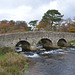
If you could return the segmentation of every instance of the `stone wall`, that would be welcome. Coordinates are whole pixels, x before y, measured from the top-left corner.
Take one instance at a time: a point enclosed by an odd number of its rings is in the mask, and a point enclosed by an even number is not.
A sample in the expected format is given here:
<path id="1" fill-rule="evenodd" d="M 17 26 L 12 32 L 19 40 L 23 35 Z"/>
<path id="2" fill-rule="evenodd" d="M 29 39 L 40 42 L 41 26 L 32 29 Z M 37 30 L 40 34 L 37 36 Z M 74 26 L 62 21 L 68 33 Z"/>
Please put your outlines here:
<path id="1" fill-rule="evenodd" d="M 57 46 L 57 41 L 58 43 L 59 39 L 64 39 L 68 42 L 74 40 L 75 40 L 75 33 L 61 32 L 57 32 L 43 31 L 44 32 L 40 31 L 41 32 L 37 31 L 33 32 L 34 31 L 30 32 L 22 32 L 18 33 L 20 32 L 16 33 L 4 34 L 0 35 L 0 47 L 6 46 L 10 47 L 8 46 L 15 46 L 19 41 L 24 40 L 29 42 L 31 46 L 35 46 L 41 39 L 46 38 L 52 41 L 53 45 L 53 46 Z"/>

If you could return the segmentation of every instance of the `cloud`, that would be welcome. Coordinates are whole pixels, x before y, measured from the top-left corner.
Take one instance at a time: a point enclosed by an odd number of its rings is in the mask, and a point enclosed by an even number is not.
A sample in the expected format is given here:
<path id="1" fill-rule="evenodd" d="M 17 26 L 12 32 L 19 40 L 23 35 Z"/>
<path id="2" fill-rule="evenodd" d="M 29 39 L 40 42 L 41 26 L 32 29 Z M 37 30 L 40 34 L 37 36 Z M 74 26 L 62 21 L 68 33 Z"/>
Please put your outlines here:
<path id="1" fill-rule="evenodd" d="M 30 16 L 28 15 L 29 13 L 32 9 L 31 7 L 25 6 L 20 6 L 20 7 L 13 9 L 0 10 L 1 12 L 0 11 L 0 16 L 3 15 L 5 15 L 6 20 L 7 19 L 20 20 L 25 20 L 23 19 Z M 6 18 L 6 16 L 7 16 L 7 17 Z"/>
<path id="2" fill-rule="evenodd" d="M 69 18 L 67 17 L 73 18 L 74 16 L 75 9 L 74 11 L 75 4 L 75 0 L 55 0 L 57 5 L 56 5 L 58 10 L 63 14 L 64 14 L 64 18 Z"/>
<path id="3" fill-rule="evenodd" d="M 73 17 L 75 12 L 74 8 L 75 6 L 75 0 L 17 0 L 19 1 L 15 0 L 5 0 L 7 1 L 3 0 L 0 0 L 0 20 L 6 19 L 9 20 L 13 19 L 14 20 L 24 20 L 28 22 L 32 20 L 41 20 L 42 17 L 46 11 L 50 9 L 53 9 L 60 10 L 58 11 L 62 13 L 60 14 L 64 14 L 64 18 Z"/>

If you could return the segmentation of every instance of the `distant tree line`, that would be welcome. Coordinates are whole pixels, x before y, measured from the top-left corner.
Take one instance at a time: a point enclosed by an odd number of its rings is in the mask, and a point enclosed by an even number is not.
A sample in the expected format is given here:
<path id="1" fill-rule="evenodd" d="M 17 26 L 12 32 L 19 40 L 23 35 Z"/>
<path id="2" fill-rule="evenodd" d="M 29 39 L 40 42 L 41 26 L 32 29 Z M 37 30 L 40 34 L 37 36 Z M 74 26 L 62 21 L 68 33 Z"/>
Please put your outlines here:
<path id="1" fill-rule="evenodd" d="M 16 21 L 12 20 L 8 21 L 9 20 L 4 20 L 0 21 L 0 34 L 8 33 L 21 32 L 29 31 L 34 30 L 34 31 L 38 30 L 39 31 L 43 29 L 43 30 L 48 31 L 52 31 L 67 32 L 75 32 L 75 16 L 73 19 L 69 18 L 67 19 L 63 19 L 64 14 L 63 16 L 58 10 L 49 10 L 45 13 L 43 14 L 45 15 L 43 15 L 41 20 L 38 22 L 38 20 L 33 20 L 28 23 L 28 24 L 24 21 Z M 28 26 L 29 23 L 30 26 Z"/>
<path id="2" fill-rule="evenodd" d="M 27 31 L 27 27 L 28 27 L 26 22 L 24 21 L 16 21 L 16 22 L 12 20 L 8 21 L 7 20 L 4 20 L 0 21 L 0 34 L 6 33 L 10 33 L 22 31 Z"/>

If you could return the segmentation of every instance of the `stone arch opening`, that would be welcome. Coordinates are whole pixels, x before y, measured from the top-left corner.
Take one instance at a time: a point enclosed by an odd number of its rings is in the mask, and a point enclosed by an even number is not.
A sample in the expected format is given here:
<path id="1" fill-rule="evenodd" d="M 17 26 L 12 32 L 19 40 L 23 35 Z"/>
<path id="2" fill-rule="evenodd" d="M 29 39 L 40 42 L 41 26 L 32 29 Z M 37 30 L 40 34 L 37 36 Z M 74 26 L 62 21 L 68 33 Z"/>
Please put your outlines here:
<path id="1" fill-rule="evenodd" d="M 30 43 L 24 40 L 20 41 L 16 44 L 16 47 L 22 47 L 22 51 L 24 52 L 25 51 L 30 51 Z"/>
<path id="2" fill-rule="evenodd" d="M 66 47 L 67 45 L 67 41 L 64 39 L 59 39 L 59 41 L 57 43 L 58 46 L 62 47 Z"/>
<path id="3" fill-rule="evenodd" d="M 50 39 L 44 38 L 40 40 L 37 44 L 38 46 L 41 45 L 44 47 L 42 48 L 49 49 L 52 47 L 52 41 Z"/>

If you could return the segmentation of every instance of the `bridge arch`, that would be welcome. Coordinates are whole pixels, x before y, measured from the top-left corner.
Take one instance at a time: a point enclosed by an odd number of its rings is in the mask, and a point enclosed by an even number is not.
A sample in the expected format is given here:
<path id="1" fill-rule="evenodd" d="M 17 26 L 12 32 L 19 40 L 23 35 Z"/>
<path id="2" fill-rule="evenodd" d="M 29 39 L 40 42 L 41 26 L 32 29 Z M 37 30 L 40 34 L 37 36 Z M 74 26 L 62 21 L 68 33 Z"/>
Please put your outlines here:
<path id="1" fill-rule="evenodd" d="M 42 38 L 42 39 L 38 41 L 37 45 L 41 45 L 45 48 L 50 47 L 52 47 L 52 41 L 50 39 L 46 38 Z"/>
<path id="2" fill-rule="evenodd" d="M 62 38 L 63 39 L 59 39 L 57 43 L 58 46 L 63 47 L 67 46 L 67 41 L 66 40 Z"/>
<path id="3" fill-rule="evenodd" d="M 59 43 L 59 39 L 64 38 L 65 38 L 66 41 L 67 39 L 67 45 L 70 41 L 75 40 L 75 33 L 62 32 L 58 32 L 44 31 L 38 31 L 34 32 L 32 31 L 30 32 L 25 32 L 15 33 L 5 34 L 1 34 L 0 37 L 0 47 L 6 47 L 4 46 L 9 47 L 14 47 L 19 41 L 24 40 L 29 42 L 31 46 L 36 46 L 37 42 L 41 39 L 46 38 L 50 39 L 52 41 L 52 45 L 55 47 L 58 45 L 56 44 L 61 45 Z"/>
<path id="4" fill-rule="evenodd" d="M 22 40 L 18 42 L 17 43 L 15 46 L 16 47 L 22 47 L 22 51 L 30 51 L 30 43 L 28 41 Z"/>

